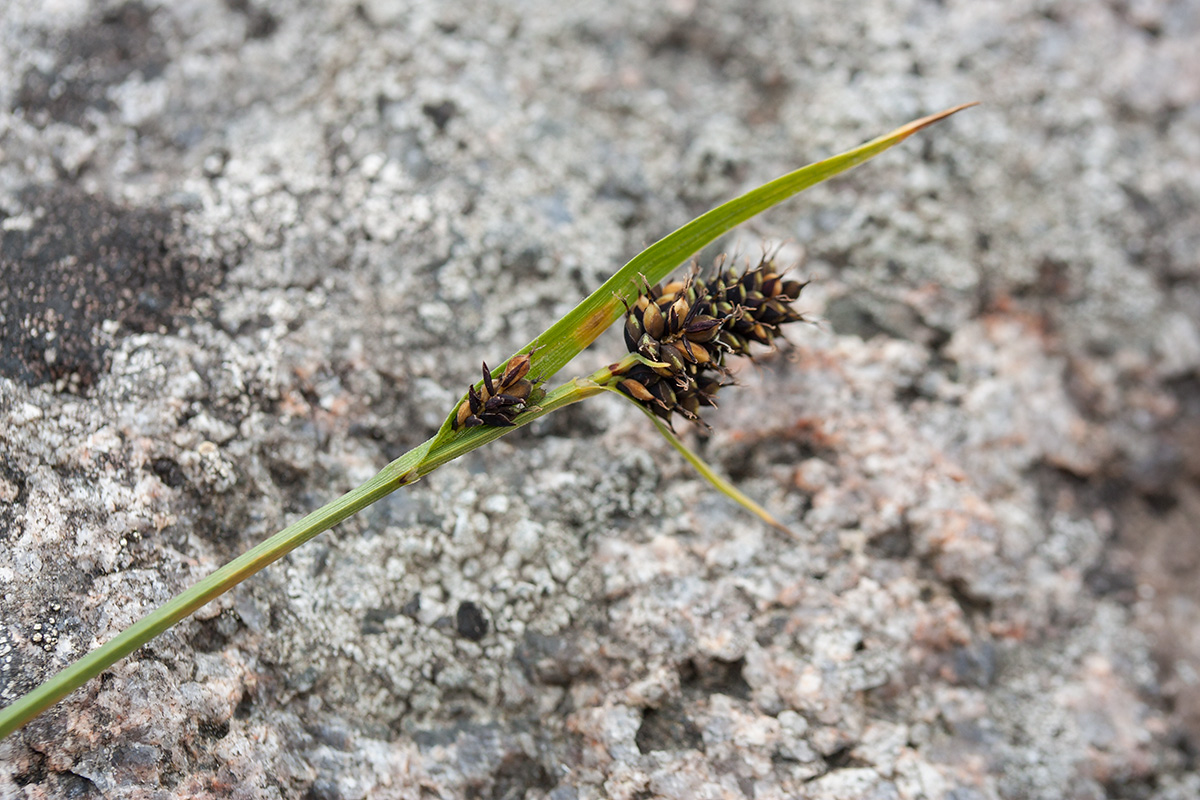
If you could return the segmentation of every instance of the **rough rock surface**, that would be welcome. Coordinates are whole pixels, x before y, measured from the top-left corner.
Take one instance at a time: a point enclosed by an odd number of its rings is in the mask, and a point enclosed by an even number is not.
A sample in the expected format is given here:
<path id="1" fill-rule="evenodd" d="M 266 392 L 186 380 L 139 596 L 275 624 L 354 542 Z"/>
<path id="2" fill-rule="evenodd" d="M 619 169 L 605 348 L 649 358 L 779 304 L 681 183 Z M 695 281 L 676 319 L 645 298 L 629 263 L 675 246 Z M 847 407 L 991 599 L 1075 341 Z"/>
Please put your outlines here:
<path id="1" fill-rule="evenodd" d="M 973 98 L 985 104 L 770 212 L 723 245 L 746 252 L 777 241 L 813 282 L 801 306 L 823 320 L 745 371 L 697 448 L 788 522 L 797 539 L 772 531 L 713 493 L 631 408 L 606 397 L 565 411 L 452 464 L 310 543 L 124 661 L 0 745 L 0 798 L 943 798 L 1197 798 L 1200 790 L 1200 98 L 1200 6 L 1190 0 L 835 3 L 717 0 L 502 3 L 7 0 L 0 12 L 0 697 L 5 704 L 221 563 L 368 476 L 434 431 L 484 359 L 494 364 L 558 317 L 645 244 L 736 192 L 927 112 Z M 621 349 L 608 335 L 576 364 L 588 372 Z"/>

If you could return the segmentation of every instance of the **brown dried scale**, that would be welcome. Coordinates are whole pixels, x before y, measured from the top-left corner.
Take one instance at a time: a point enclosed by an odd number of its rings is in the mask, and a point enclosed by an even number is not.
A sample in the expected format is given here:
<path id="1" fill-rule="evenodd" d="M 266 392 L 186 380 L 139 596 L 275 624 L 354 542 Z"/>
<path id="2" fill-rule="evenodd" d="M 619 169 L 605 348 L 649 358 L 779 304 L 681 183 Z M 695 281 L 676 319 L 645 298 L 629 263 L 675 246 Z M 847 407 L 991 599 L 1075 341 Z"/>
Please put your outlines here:
<path id="1" fill-rule="evenodd" d="M 467 399 L 459 406 L 455 417 L 454 429 L 484 425 L 505 427 L 514 425 L 513 419 L 528 408 L 535 390 L 535 382 L 527 378 L 530 367 L 530 354 L 521 354 L 510 359 L 501 375 L 494 379 L 486 364 L 482 364 L 482 385 L 477 389 L 473 386 L 469 387 Z"/>
<path id="2" fill-rule="evenodd" d="M 782 325 L 804 319 L 791 305 L 806 285 L 802 282 L 786 279 L 766 256 L 740 273 L 734 268 L 725 270 L 720 260 L 712 277 L 701 278 L 694 272 L 684 280 L 650 287 L 628 308 L 624 330 L 627 349 L 656 363 L 651 366 L 640 363 L 627 371 L 618 385 L 627 394 L 670 423 L 672 412 L 699 423 L 699 408 L 714 405 L 716 390 L 729 383 L 724 362 L 726 354 L 751 357 L 751 342 L 772 347 Z"/>

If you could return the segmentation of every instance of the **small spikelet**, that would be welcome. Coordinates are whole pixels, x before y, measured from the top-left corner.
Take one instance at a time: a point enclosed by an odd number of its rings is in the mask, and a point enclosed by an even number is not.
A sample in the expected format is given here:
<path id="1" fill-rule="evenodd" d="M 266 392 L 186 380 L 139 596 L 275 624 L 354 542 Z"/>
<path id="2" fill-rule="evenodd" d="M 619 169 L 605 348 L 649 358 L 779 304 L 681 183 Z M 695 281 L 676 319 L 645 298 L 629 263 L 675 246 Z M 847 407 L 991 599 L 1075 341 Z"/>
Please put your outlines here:
<path id="1" fill-rule="evenodd" d="M 517 355 L 508 361 L 500 378 L 493 378 L 486 364 L 482 364 L 482 383 L 479 389 L 469 386 L 467 399 L 457 409 L 453 425 L 455 429 L 476 427 L 482 425 L 501 427 L 513 426 L 515 417 L 528 409 L 535 390 L 535 382 L 525 377 L 529 374 L 531 353 Z"/>
<path id="2" fill-rule="evenodd" d="M 751 343 L 773 346 L 781 325 L 803 320 L 803 316 L 791 307 L 806 283 L 785 279 L 767 255 L 740 273 L 733 267 L 726 268 L 724 256 L 720 257 L 710 278 L 700 277 L 695 270 L 685 280 L 650 286 L 627 310 L 624 332 L 627 349 L 652 361 L 653 365 L 640 364 L 625 372 L 619 388 L 669 423 L 673 412 L 703 425 L 698 415 L 700 406 L 715 406 L 714 396 L 720 387 L 728 384 L 725 354 L 752 357 Z"/>

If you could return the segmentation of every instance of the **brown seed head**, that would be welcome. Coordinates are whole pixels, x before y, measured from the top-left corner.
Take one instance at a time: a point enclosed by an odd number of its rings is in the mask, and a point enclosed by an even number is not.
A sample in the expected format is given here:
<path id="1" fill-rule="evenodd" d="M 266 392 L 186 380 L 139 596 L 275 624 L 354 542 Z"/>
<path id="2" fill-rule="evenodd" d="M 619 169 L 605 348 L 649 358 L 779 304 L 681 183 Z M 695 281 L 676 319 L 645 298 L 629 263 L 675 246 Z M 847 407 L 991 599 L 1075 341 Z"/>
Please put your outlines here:
<path id="1" fill-rule="evenodd" d="M 806 284 L 785 279 L 768 256 L 741 272 L 726 266 L 724 256 L 717 260 L 713 274 L 706 278 L 694 272 L 684 280 L 676 280 L 663 285 L 649 286 L 628 309 L 624 330 L 627 349 L 657 363 L 650 365 L 639 364 L 628 371 L 618 386 L 626 393 L 669 422 L 672 412 L 699 422 L 698 408 L 715 404 L 714 396 L 728 374 L 724 361 L 726 354 L 751 357 L 751 342 L 773 347 L 781 325 L 802 320 L 803 316 L 790 307 Z"/>

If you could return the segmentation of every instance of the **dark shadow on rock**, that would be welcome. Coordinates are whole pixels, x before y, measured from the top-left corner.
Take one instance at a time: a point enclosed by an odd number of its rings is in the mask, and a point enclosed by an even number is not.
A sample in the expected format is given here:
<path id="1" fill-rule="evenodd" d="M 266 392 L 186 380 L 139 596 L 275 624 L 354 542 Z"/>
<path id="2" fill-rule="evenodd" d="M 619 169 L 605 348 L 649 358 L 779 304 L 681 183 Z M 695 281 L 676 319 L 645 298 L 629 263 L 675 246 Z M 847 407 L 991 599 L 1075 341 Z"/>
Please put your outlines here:
<path id="1" fill-rule="evenodd" d="M 26 192 L 22 198 L 31 224 L 7 227 L 0 235 L 0 300 L 0 375 L 32 385 L 63 380 L 60 389 L 83 391 L 108 369 L 107 342 L 102 326 L 111 320 L 131 332 L 167 331 L 176 329 L 196 298 L 208 294 L 222 282 L 224 265 L 194 258 L 183 251 L 177 227 L 169 211 L 130 208 L 66 187 L 48 187 Z"/>

